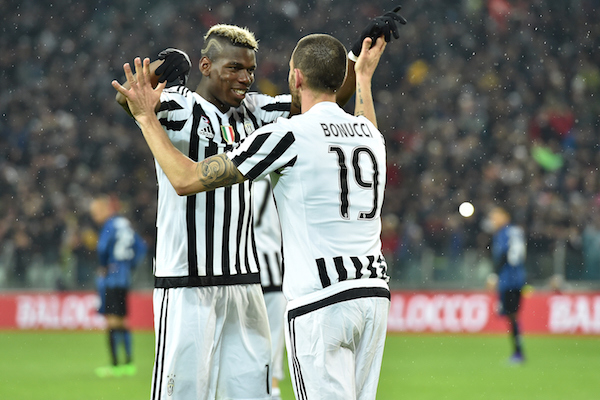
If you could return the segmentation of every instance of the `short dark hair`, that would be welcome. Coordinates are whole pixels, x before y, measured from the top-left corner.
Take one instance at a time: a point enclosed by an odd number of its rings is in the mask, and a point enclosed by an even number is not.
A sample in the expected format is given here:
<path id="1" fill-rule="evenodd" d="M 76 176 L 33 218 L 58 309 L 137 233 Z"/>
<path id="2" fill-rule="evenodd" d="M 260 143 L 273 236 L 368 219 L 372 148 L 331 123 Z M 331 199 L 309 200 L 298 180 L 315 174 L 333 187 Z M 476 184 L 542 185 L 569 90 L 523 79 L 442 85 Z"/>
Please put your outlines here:
<path id="1" fill-rule="evenodd" d="M 345 48 L 341 42 L 332 36 L 325 34 L 311 34 L 301 39 L 298 43 L 292 55 L 292 60 L 294 68 L 299 69 L 303 73 L 305 81 L 308 87 L 313 90 L 323 92 L 336 92 L 342 85 L 345 79 L 347 66 L 347 53 Z"/>

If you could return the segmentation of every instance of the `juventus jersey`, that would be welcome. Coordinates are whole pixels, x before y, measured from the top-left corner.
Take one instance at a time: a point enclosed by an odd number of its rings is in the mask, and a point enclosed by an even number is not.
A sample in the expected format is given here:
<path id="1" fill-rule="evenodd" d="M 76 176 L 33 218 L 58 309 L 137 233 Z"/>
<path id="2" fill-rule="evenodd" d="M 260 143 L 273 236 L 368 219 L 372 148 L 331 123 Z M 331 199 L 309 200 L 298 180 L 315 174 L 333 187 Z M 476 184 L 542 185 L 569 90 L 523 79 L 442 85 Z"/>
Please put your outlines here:
<path id="1" fill-rule="evenodd" d="M 254 192 L 254 232 L 259 261 L 261 281 L 263 292 L 281 291 L 282 279 L 281 229 L 272 191 L 270 177 L 267 176 L 262 179 L 257 180 L 253 182 Z"/>
<path id="2" fill-rule="evenodd" d="M 252 199 L 251 182 L 185 197 L 178 196 L 160 166 L 156 163 L 158 187 L 157 234 L 155 269 L 155 286 L 160 288 L 205 286 L 256 283 L 260 282 L 256 250 L 252 234 Z M 280 117 L 289 115 L 291 96 L 287 95 L 274 97 L 248 92 L 241 106 L 222 113 L 214 105 L 183 86 L 177 86 L 163 90 L 158 118 L 174 146 L 193 160 L 198 161 L 234 148 L 245 137 L 259 127 Z"/>
<path id="3" fill-rule="evenodd" d="M 380 232 L 381 228 L 380 216 L 386 177 L 386 157 L 383 137 L 374 125 L 364 117 L 355 117 L 346 113 L 334 102 L 320 102 L 307 112 L 259 129 L 236 148 L 227 153 L 243 175 L 252 180 L 271 174 L 273 189 L 281 223 L 285 269 L 283 292 L 289 301 L 346 280 L 377 278 L 387 281 L 386 264 L 381 252 Z"/>

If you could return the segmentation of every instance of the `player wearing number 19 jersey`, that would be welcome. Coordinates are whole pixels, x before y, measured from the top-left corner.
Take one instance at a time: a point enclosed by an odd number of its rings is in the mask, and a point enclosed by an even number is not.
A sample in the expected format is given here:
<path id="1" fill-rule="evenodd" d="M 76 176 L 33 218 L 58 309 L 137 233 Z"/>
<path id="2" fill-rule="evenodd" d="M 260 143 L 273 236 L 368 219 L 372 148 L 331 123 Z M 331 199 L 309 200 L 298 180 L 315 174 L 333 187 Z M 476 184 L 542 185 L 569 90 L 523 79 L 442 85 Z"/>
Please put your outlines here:
<path id="1" fill-rule="evenodd" d="M 381 252 L 380 234 L 381 230 L 380 214 L 384 195 L 386 156 L 383 136 L 367 118 L 349 115 L 332 101 L 320 101 L 302 114 L 259 129 L 237 148 L 226 154 L 245 178 L 255 180 L 270 174 L 281 224 L 284 260 L 283 291 L 289 302 L 286 311 L 286 341 L 291 377 L 297 399 L 375 399 L 385 338 L 390 295 L 387 283 L 386 264 Z M 312 35 L 300 41 L 294 55 L 303 44 L 318 51 L 326 39 L 319 35 Z"/>
<path id="2" fill-rule="evenodd" d="M 334 292 L 341 291 L 350 286 L 387 285 L 386 264 L 381 253 L 380 233 L 381 229 L 380 214 L 383 198 L 386 174 L 385 147 L 382 135 L 367 118 L 349 115 L 334 103 L 322 101 L 307 112 L 259 129 L 238 148 L 229 153 L 230 158 L 244 176 L 250 179 L 258 179 L 272 172 L 273 188 L 281 224 L 285 262 L 285 275 L 283 290 L 288 300 L 296 300 L 305 296 L 313 296 L 324 289 Z"/>

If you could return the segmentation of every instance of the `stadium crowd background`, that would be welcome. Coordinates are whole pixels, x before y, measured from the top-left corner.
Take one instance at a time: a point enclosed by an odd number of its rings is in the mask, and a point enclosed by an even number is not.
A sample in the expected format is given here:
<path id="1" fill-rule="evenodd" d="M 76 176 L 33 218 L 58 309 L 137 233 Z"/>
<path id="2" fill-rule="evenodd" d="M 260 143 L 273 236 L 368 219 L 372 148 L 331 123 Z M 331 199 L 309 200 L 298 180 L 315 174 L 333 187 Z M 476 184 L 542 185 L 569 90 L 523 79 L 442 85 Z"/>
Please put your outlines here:
<path id="1" fill-rule="evenodd" d="M 490 269 L 485 214 L 492 205 L 503 204 L 524 227 L 528 237 L 528 271 L 531 283 L 545 286 L 557 272 L 573 285 L 589 286 L 600 281 L 600 162 L 598 138 L 600 133 L 600 0 L 420 0 L 404 0 L 402 13 L 410 23 L 400 28 L 400 39 L 389 44 L 373 84 L 380 127 L 388 144 L 388 175 L 383 238 L 393 286 L 418 288 L 436 286 L 480 287 Z M 152 248 L 156 205 L 155 173 L 152 158 L 136 126 L 115 103 L 111 79 L 122 79 L 122 64 L 139 55 L 154 57 L 165 47 L 177 47 L 190 53 L 194 68 L 188 86 L 195 87 L 198 81 L 197 63 L 203 34 L 215 23 L 232 23 L 250 28 L 260 41 L 255 89 L 272 94 L 286 92 L 289 55 L 299 37 L 312 32 L 329 32 L 350 46 L 369 19 L 395 7 L 395 1 L 281 0 L 140 1 L 0 0 L 2 27 L 0 47 L 0 288 L 26 287 L 79 289 L 92 287 L 96 262 L 95 248 L 96 230 L 86 212 L 93 195 L 111 192 Z M 151 287 L 151 260 L 136 275 L 137 287 Z M 474 204 L 476 214 L 465 219 L 456 212 L 463 200 Z"/>

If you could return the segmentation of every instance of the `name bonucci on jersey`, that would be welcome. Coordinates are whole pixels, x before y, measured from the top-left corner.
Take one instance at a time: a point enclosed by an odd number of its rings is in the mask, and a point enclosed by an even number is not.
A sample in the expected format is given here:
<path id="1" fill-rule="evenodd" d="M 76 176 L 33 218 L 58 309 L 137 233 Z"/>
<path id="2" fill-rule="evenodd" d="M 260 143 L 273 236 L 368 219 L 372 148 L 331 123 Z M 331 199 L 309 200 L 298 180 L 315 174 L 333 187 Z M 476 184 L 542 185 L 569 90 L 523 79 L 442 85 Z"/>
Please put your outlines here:
<path id="1" fill-rule="evenodd" d="M 380 218 L 386 175 L 385 145 L 382 135 L 372 123 L 363 117 L 355 117 L 346 113 L 334 103 L 324 102 L 314 106 L 306 113 L 287 119 L 279 119 L 276 123 L 261 128 L 228 155 L 241 172 L 250 179 L 258 179 L 270 173 L 282 230 L 284 263 L 284 277 L 283 290 L 288 300 L 312 293 L 343 281 L 374 278 L 388 281 L 387 267 L 381 252 L 381 223 Z"/>
<path id="2" fill-rule="evenodd" d="M 185 197 L 178 196 L 159 165 L 155 162 L 158 185 L 157 234 L 155 266 L 155 286 L 160 288 L 260 283 L 256 249 L 253 243 L 252 214 L 252 193 L 250 181 L 229 187 Z M 289 113 L 291 97 L 287 95 L 274 97 L 249 92 L 241 106 L 222 113 L 212 104 L 182 85 L 163 90 L 159 111 L 157 115 L 164 129 L 175 147 L 192 159 L 197 161 L 232 149 L 250 133 L 259 127 Z"/>

